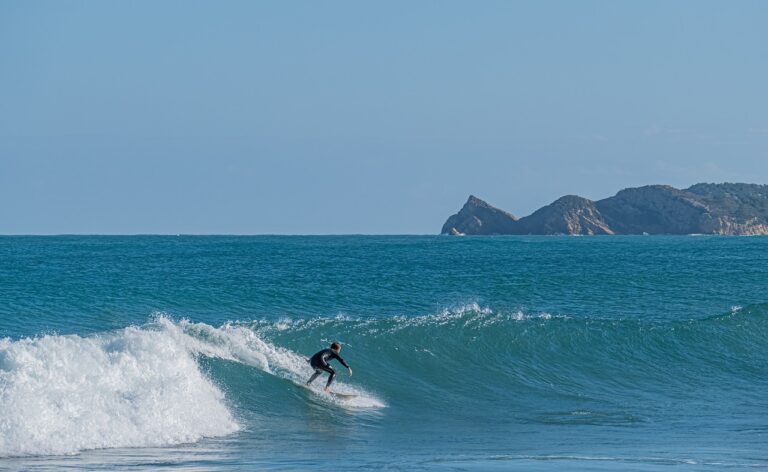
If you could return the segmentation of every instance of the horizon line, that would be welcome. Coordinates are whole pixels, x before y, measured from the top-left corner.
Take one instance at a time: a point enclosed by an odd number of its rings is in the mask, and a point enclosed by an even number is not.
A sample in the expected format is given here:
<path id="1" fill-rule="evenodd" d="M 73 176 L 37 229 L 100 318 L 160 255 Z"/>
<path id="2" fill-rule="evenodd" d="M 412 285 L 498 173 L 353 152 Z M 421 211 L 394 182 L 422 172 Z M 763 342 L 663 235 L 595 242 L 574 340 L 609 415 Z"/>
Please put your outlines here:
<path id="1" fill-rule="evenodd" d="M 691 236 L 698 237 L 702 236 L 725 237 L 768 237 L 768 235 L 731 235 L 704 233 L 674 234 L 670 233 L 640 234 L 596 234 L 592 235 L 572 234 L 510 234 L 464 235 L 459 237 L 447 234 L 435 233 L 324 233 L 291 233 L 199 233 L 47 233 L 43 234 L 25 233 L 0 233 L 0 238 L 25 237 L 40 237 L 44 238 L 63 237 L 200 237 L 345 237 L 349 236 L 372 237 L 400 237 L 405 236 L 418 237 L 437 236 L 435 237 L 454 239 L 468 237 L 580 237 L 629 237 L 640 236 L 645 237 L 662 236 Z"/>

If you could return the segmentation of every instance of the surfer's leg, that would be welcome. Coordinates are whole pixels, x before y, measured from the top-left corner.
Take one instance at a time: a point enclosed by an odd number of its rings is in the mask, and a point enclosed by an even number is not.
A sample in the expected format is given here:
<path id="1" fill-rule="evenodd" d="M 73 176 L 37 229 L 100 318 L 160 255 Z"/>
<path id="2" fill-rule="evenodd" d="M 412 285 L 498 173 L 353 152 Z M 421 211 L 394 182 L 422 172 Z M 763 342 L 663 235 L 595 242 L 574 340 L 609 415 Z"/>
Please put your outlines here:
<path id="1" fill-rule="evenodd" d="M 306 383 L 306 385 L 308 385 L 312 383 L 323 371 L 320 369 L 318 369 L 316 368 L 314 373 Z"/>
<path id="2" fill-rule="evenodd" d="M 335 370 L 332 367 L 328 366 L 323 369 L 327 372 L 329 372 L 330 376 L 329 377 L 325 388 L 328 390 L 334 379 L 336 374 Z"/>

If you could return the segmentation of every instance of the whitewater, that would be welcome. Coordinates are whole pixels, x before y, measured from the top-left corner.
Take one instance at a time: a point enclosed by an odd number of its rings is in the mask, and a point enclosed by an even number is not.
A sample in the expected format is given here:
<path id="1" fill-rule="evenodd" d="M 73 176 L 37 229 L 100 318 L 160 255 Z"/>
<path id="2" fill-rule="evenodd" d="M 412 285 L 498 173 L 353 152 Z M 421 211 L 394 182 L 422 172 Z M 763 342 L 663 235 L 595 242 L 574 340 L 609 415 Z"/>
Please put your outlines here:
<path id="1" fill-rule="evenodd" d="M 561 238 L 557 237 L 119 237 L 0 237 L 0 469 L 83 470 L 170 468 L 189 470 L 318 470 L 322 469 L 463 470 L 751 470 L 768 467 L 768 350 L 764 349 L 768 333 L 768 238 L 678 237 Z M 312 373 L 306 358 L 337 340 L 355 376 L 340 368 L 333 390 L 355 396 L 341 399 L 322 392 L 322 378 L 312 390 L 300 387 Z"/>
<path id="2" fill-rule="evenodd" d="M 250 330 L 229 325 L 217 329 L 205 324 L 175 323 L 158 314 L 152 324 L 88 337 L 51 335 L 14 342 L 7 339 L 0 341 L 0 429 L 5 433 L 0 439 L 0 456 L 72 454 L 83 450 L 110 447 L 151 447 L 193 442 L 205 437 L 225 436 L 242 429 L 226 405 L 224 393 L 202 371 L 196 360 L 200 356 L 242 363 L 301 385 L 312 371 L 303 356 L 264 342 Z M 351 399 L 340 399 L 317 392 L 318 398 L 345 408 L 379 408 L 385 405 L 361 389 L 342 385 L 334 391 L 357 395 Z"/>

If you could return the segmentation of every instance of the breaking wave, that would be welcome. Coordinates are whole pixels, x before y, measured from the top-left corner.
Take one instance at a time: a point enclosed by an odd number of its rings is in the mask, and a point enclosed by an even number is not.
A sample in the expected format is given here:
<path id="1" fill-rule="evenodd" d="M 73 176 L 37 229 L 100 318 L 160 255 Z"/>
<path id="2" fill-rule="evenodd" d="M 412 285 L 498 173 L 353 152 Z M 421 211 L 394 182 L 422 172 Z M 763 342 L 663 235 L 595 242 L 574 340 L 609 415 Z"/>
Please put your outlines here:
<path id="1" fill-rule="evenodd" d="M 227 322 L 219 327 L 158 315 L 148 324 L 84 337 L 73 335 L 0 340 L 0 457 L 75 453 L 94 448 L 163 446 L 234 434 L 245 427 L 237 412 L 250 406 L 237 404 L 236 386 L 227 385 L 226 375 L 216 376 L 221 361 L 256 370 L 263 379 L 279 378 L 288 382 L 263 382 L 248 386 L 260 396 L 280 399 L 291 383 L 301 385 L 311 372 L 305 358 L 330 340 L 344 343 L 345 357 L 364 378 L 338 380 L 334 390 L 355 396 L 343 399 L 323 394 L 319 389 L 306 392 L 310 399 L 340 410 L 379 410 L 400 402 L 403 395 L 411 395 L 407 409 L 472 404 L 477 408 L 511 398 L 523 410 L 553 411 L 562 407 L 570 410 L 527 419 L 542 422 L 606 422 L 616 424 L 643 420 L 611 409 L 605 405 L 643 401 L 643 391 L 681 398 L 694 389 L 740 388 L 758 397 L 766 385 L 768 356 L 762 346 L 768 333 L 768 304 L 735 307 L 722 315 L 684 321 L 660 321 L 593 319 L 525 310 L 502 312 L 472 303 L 426 315 L 368 319 L 345 316 Z M 200 359 L 216 360 L 204 366 Z"/>

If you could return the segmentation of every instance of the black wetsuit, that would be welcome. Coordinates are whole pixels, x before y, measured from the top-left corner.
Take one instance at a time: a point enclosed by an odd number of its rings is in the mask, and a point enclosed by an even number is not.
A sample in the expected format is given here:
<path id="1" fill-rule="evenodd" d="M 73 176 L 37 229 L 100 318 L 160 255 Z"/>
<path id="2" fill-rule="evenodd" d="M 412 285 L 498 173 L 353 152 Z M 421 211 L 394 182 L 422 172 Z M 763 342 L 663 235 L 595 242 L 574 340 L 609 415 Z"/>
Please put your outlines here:
<path id="1" fill-rule="evenodd" d="M 326 386 L 327 389 L 334 380 L 336 372 L 328 363 L 328 361 L 335 359 L 339 361 L 344 367 L 349 368 L 349 365 L 335 352 L 332 349 L 328 348 L 320 351 L 313 355 L 310 360 L 310 364 L 315 370 L 315 372 L 307 382 L 308 385 L 324 372 L 328 372 L 330 374 Z"/>

